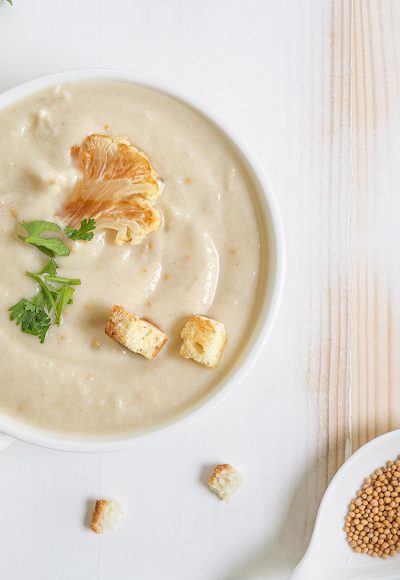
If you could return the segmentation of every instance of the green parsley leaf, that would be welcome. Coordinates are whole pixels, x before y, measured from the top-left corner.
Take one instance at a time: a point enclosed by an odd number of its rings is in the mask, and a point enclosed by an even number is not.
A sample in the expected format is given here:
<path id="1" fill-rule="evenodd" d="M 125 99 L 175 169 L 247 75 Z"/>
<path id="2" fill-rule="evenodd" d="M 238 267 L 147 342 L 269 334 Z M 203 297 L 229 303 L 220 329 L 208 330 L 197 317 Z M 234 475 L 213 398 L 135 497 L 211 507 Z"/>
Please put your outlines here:
<path id="1" fill-rule="evenodd" d="M 36 274 L 41 275 L 46 273 L 52 276 L 56 276 L 57 272 L 58 266 L 54 259 L 50 259 L 45 265 L 41 271 Z"/>
<path id="2" fill-rule="evenodd" d="M 28 222 L 22 222 L 22 226 L 27 232 L 29 237 L 38 237 L 46 231 L 60 231 L 60 226 L 52 222 L 41 220 L 38 221 Z"/>
<path id="3" fill-rule="evenodd" d="M 29 272 L 26 272 L 26 275 L 36 281 L 40 288 L 44 296 L 47 308 L 49 312 L 54 308 L 57 297 L 57 291 L 53 288 L 49 287 L 46 283 L 40 276 L 40 275 Z"/>
<path id="4" fill-rule="evenodd" d="M 84 218 L 81 222 L 80 228 L 76 229 L 69 227 L 65 227 L 64 231 L 67 237 L 75 241 L 80 240 L 84 240 L 88 241 L 92 240 L 94 235 L 94 231 L 96 227 L 96 221 L 92 218 L 88 219 Z"/>
<path id="5" fill-rule="evenodd" d="M 55 311 L 56 315 L 55 316 L 55 323 L 59 326 L 61 323 L 62 317 L 62 313 L 66 305 L 72 303 L 71 299 L 75 289 L 69 286 L 64 286 L 61 290 L 56 304 Z"/>
<path id="6" fill-rule="evenodd" d="M 47 306 L 45 294 L 44 294 L 43 290 L 40 289 L 39 291 L 31 300 L 32 303 L 41 308 L 45 308 Z"/>
<path id="7" fill-rule="evenodd" d="M 18 237 L 26 243 L 36 246 L 40 251 L 53 258 L 55 255 L 64 256 L 69 255 L 70 251 L 69 249 L 60 238 L 55 237 L 44 238 L 40 236 L 45 232 L 49 231 L 60 232 L 60 227 L 55 223 L 40 220 L 39 221 L 27 222 L 23 222 L 21 225 L 26 231 L 28 235 L 24 237 L 20 235 Z"/>
<path id="8" fill-rule="evenodd" d="M 72 296 L 75 290 L 72 286 L 80 285 L 82 280 L 57 276 L 57 263 L 53 259 L 48 261 L 41 271 L 37 273 L 26 272 L 26 275 L 36 281 L 40 288 L 39 293 L 30 301 L 34 304 L 42 308 L 46 308 L 49 314 L 54 310 L 55 314 L 54 323 L 60 325 L 63 311 L 66 305 L 72 303 Z"/>
<path id="9" fill-rule="evenodd" d="M 29 237 L 26 242 L 37 246 L 39 250 L 48 255 L 54 257 L 54 255 L 63 256 L 67 256 L 71 253 L 69 249 L 64 243 L 61 239 L 55 237 L 51 238 L 37 238 L 32 241 Z M 48 252 L 44 252 L 44 249 L 48 250 Z"/>
<path id="10" fill-rule="evenodd" d="M 45 280 L 47 281 L 54 282 L 65 285 L 78 285 L 82 284 L 80 279 L 75 279 L 63 277 L 55 276 L 45 276 Z"/>
<path id="11" fill-rule="evenodd" d="M 23 299 L 9 309 L 10 313 L 10 321 L 15 320 L 16 324 L 21 326 L 22 332 L 38 337 L 41 343 L 43 343 L 51 323 L 51 321 L 44 309 L 31 301 Z"/>

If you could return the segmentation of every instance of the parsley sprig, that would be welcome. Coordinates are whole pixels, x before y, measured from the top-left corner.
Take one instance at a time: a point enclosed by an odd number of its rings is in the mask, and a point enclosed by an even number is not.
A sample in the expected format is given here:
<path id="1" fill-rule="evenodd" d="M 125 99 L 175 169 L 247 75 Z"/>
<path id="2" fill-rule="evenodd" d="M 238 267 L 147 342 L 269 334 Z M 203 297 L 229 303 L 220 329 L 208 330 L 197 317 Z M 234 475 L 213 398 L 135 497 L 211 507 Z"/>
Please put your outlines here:
<path id="1" fill-rule="evenodd" d="M 56 224 L 51 222 L 40 220 L 41 221 L 24 222 L 20 225 L 26 230 L 27 234 L 26 236 L 18 235 L 19 239 L 27 243 L 35 246 L 42 252 L 51 257 L 57 256 L 67 256 L 71 253 L 69 249 L 59 237 L 42 237 L 42 234 L 46 232 L 59 232 L 61 228 Z"/>
<path id="2" fill-rule="evenodd" d="M 51 232 L 61 232 L 60 226 L 54 223 L 43 220 L 38 221 L 24 222 L 20 225 L 26 230 L 26 236 L 18 235 L 19 239 L 27 243 L 35 246 L 42 252 L 50 257 L 61 256 L 68 256 L 71 252 L 62 239 L 57 236 L 48 236 L 44 237 L 43 234 Z M 80 227 L 76 229 L 69 227 L 64 227 L 65 236 L 74 241 L 82 240 L 89 241 L 93 239 L 96 222 L 93 218 L 88 219 L 84 218 L 81 222 Z"/>
<path id="3" fill-rule="evenodd" d="M 81 222 L 80 228 L 76 229 L 69 227 L 65 227 L 64 231 L 67 237 L 75 241 L 80 240 L 84 240 L 89 241 L 93 239 L 95 227 L 96 227 L 96 221 L 92 218 L 88 219 L 84 218 Z"/>
<path id="4" fill-rule="evenodd" d="M 75 279 L 57 276 L 57 272 L 58 266 L 54 259 L 50 259 L 45 265 L 41 271 L 36 273 L 26 272 L 26 275 L 37 282 L 39 289 L 38 293 L 30 300 L 24 298 L 13 306 L 9 308 L 10 314 L 10 320 L 15 320 L 17 325 L 21 325 L 21 331 L 38 337 L 41 343 L 43 343 L 50 325 L 53 323 L 60 325 L 62 321 L 62 315 L 67 304 L 72 304 L 72 297 L 75 291 L 74 286 L 82 284 L 79 279 Z"/>
<path id="5" fill-rule="evenodd" d="M 10 321 L 15 320 L 16 324 L 21 326 L 21 331 L 38 337 L 41 343 L 44 342 L 47 332 L 51 324 L 51 320 L 43 307 L 38 305 L 35 301 L 36 297 L 30 301 L 24 298 L 9 309 L 10 313 Z"/>
<path id="6" fill-rule="evenodd" d="M 22 332 L 38 337 L 42 344 L 52 323 L 60 326 L 66 306 L 73 303 L 72 298 L 75 292 L 75 287 L 81 284 L 81 279 L 57 276 L 58 265 L 55 260 L 55 256 L 69 256 L 70 250 L 59 236 L 48 236 L 49 232 L 61 232 L 61 227 L 54 223 L 42 220 L 28 222 L 24 222 L 20 225 L 25 229 L 26 236 L 18 235 L 19 240 L 36 247 L 50 258 L 39 272 L 25 272 L 26 275 L 37 283 L 37 293 L 29 300 L 24 298 L 9 308 L 10 320 L 15 322 L 20 327 Z M 93 218 L 82 220 L 80 227 L 76 229 L 65 227 L 64 234 L 72 240 L 92 240 L 96 223 Z"/>

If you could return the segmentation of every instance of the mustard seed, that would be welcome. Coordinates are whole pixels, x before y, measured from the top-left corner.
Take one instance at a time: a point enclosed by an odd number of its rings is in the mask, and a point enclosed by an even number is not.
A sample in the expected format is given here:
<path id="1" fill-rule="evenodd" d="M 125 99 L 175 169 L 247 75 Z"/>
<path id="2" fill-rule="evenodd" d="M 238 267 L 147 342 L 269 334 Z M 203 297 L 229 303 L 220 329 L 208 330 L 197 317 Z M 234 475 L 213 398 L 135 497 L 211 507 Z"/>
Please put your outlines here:
<path id="1" fill-rule="evenodd" d="M 350 505 L 345 519 L 344 530 L 350 547 L 358 553 L 364 553 L 374 557 L 380 557 L 385 559 L 400 553 L 400 456 L 395 462 L 391 461 L 386 462 L 386 466 L 378 468 L 371 476 L 365 478 Z"/>

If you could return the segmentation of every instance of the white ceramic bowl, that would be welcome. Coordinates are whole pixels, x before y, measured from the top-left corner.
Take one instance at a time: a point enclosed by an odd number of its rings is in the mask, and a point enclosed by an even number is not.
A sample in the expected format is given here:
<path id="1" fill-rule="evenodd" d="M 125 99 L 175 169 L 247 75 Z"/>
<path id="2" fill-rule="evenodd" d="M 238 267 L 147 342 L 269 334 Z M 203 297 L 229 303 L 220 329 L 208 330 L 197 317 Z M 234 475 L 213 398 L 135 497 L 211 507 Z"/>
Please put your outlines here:
<path id="1" fill-rule="evenodd" d="M 56 449 L 73 451 L 102 452 L 128 448 L 188 424 L 222 401 L 235 385 L 242 381 L 260 354 L 270 333 L 278 312 L 283 288 L 285 268 L 285 248 L 282 224 L 270 185 L 262 173 L 254 156 L 240 140 L 216 116 L 190 97 L 182 95 L 179 90 L 173 89 L 154 79 L 140 77 L 130 72 L 98 69 L 100 70 L 75 70 L 42 77 L 20 85 L 0 95 L 0 109 L 22 98 L 52 86 L 78 81 L 95 80 L 111 80 L 136 84 L 160 91 L 184 103 L 201 114 L 219 128 L 237 151 L 245 166 L 253 182 L 257 197 L 256 201 L 260 222 L 260 229 L 266 257 L 266 269 L 262 303 L 252 336 L 235 365 L 214 390 L 194 407 L 170 421 L 148 431 L 137 434 L 103 438 L 78 438 L 56 434 L 37 429 L 29 425 L 14 421 L 6 417 L 0 417 L 0 431 L 28 442 Z"/>

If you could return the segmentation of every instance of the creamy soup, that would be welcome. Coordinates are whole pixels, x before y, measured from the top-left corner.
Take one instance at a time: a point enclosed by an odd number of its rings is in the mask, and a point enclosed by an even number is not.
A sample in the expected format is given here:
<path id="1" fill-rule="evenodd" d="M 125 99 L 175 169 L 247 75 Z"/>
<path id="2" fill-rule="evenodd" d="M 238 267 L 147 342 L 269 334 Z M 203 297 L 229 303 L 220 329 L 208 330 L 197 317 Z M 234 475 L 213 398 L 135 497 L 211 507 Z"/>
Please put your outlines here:
<path id="1" fill-rule="evenodd" d="M 199 114 L 176 100 L 152 90 L 114 81 L 75 82 L 47 90 L 0 110 L 0 368 L 0 413 L 43 429 L 66 434 L 106 435 L 141 431 L 169 420 L 185 411 L 209 393 L 232 367 L 249 338 L 256 313 L 261 254 L 258 222 L 251 182 L 236 154 L 217 128 Z M 62 326 L 52 325 L 43 345 L 37 338 L 23 333 L 9 318 L 8 308 L 23 297 L 32 298 L 37 285 L 23 273 L 39 271 L 46 261 L 46 256 L 17 238 L 18 224 L 22 221 L 43 219 L 60 222 L 56 216 L 80 175 L 70 156 L 71 146 L 81 144 L 85 137 L 94 132 L 122 136 L 146 154 L 166 187 L 154 205 L 162 213 L 162 226 L 138 245 L 114 245 L 115 231 L 97 229 L 92 242 L 71 242 L 71 256 L 58 258 L 59 275 L 82 279 L 82 285 L 77 287 L 73 304 L 65 308 Z M 126 350 L 103 333 L 109 309 L 115 304 L 153 321 L 167 333 L 169 342 L 156 359 L 149 361 Z M 219 369 L 208 369 L 179 355 L 180 333 L 185 321 L 194 313 L 201 313 L 224 322 L 228 341 Z"/>

